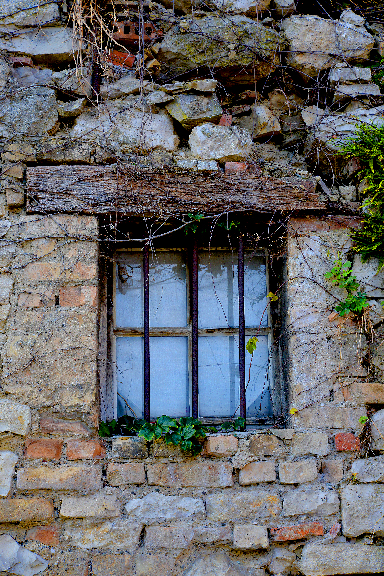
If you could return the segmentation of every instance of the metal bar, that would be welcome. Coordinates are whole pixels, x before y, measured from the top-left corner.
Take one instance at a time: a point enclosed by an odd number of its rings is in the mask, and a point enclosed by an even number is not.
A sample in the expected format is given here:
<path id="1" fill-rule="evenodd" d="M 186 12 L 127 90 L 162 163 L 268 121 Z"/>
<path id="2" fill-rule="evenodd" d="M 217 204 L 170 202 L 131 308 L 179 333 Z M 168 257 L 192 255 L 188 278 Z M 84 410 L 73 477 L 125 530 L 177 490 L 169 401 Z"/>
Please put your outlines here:
<path id="1" fill-rule="evenodd" d="M 180 336 L 189 337 L 191 332 L 188 327 L 184 328 L 152 327 L 150 329 L 150 337 L 153 336 L 161 337 L 166 336 Z M 207 329 L 201 328 L 198 329 L 198 336 L 211 336 L 224 335 L 228 336 L 233 335 L 237 336 L 239 331 L 238 328 L 229 328 L 224 328 Z M 112 332 L 116 336 L 122 336 L 131 337 L 129 336 L 139 337 L 144 335 L 143 328 L 117 328 Z M 271 329 L 268 327 L 258 328 L 260 327 L 246 327 L 245 332 L 245 336 L 250 336 L 254 335 L 256 328 L 259 336 L 267 335 L 271 333 Z"/>
<path id="2" fill-rule="evenodd" d="M 191 280 L 192 286 L 191 294 L 192 304 L 191 313 L 192 335 L 191 337 L 192 341 L 192 416 L 197 419 L 198 415 L 198 254 L 196 237 L 194 239 L 192 253 Z"/>
<path id="3" fill-rule="evenodd" d="M 144 328 L 144 419 L 149 422 L 150 416 L 150 344 L 149 321 L 149 245 L 145 244 L 143 251 L 143 265 L 144 287 L 144 295 L 143 299 L 144 309 L 144 316 L 143 320 Z"/>
<path id="4" fill-rule="evenodd" d="M 238 283 L 239 305 L 239 364 L 240 386 L 240 416 L 246 419 L 246 400 L 245 377 L 245 326 L 244 303 L 244 255 L 243 238 L 241 234 L 239 237 L 238 256 Z"/>

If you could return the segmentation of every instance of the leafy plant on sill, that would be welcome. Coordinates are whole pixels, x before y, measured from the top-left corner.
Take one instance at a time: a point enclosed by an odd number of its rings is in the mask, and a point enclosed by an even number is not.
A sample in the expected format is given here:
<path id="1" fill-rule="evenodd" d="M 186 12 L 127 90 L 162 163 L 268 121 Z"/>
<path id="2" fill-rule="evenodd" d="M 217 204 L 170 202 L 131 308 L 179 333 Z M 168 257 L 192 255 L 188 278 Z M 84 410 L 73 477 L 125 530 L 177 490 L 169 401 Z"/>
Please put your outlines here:
<path id="1" fill-rule="evenodd" d="M 237 431 L 243 429 L 245 422 L 244 418 L 238 418 L 234 421 L 221 423 L 220 426 L 208 426 L 196 419 L 191 417 L 183 417 L 179 419 L 175 419 L 165 415 L 160 416 L 155 422 L 148 422 L 142 419 L 136 419 L 130 416 L 124 415 L 117 420 L 113 420 L 109 422 L 100 422 L 99 435 L 103 437 L 108 437 L 116 435 L 138 436 L 144 438 L 147 442 L 157 439 L 163 438 L 166 444 L 172 444 L 180 447 L 181 450 L 194 456 L 198 455 L 202 449 L 202 444 L 206 436 L 207 432 L 213 432 L 235 430 Z"/>
<path id="2" fill-rule="evenodd" d="M 345 300 L 340 302 L 335 308 L 341 317 L 351 312 L 356 315 L 362 315 L 364 308 L 368 306 L 367 295 L 360 290 L 360 286 L 355 276 L 351 274 L 352 263 L 348 261 L 343 262 L 339 254 L 332 269 L 324 274 L 325 278 L 331 281 L 332 284 L 346 290 L 347 296 Z"/>

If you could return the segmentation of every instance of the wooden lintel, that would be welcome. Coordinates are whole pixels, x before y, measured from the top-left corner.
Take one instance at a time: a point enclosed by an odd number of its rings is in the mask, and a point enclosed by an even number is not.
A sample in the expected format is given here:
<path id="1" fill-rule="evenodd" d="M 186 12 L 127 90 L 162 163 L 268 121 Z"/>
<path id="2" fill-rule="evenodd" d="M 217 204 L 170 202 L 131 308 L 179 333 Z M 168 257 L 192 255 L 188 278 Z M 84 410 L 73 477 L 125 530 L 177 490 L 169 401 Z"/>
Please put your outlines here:
<path id="1" fill-rule="evenodd" d="M 97 214 L 116 213 L 128 215 L 171 215 L 201 212 L 207 214 L 214 214 L 242 210 L 252 210 L 265 213 L 294 211 L 304 213 L 327 210 L 327 204 L 319 200 L 319 196 L 315 191 L 316 184 L 314 179 L 263 177 L 255 173 L 242 172 L 230 175 L 219 172 L 205 172 L 163 169 L 139 169 L 131 165 L 87 166 L 79 165 L 61 165 L 31 167 L 27 168 L 27 212 L 32 213 L 74 213 Z"/>

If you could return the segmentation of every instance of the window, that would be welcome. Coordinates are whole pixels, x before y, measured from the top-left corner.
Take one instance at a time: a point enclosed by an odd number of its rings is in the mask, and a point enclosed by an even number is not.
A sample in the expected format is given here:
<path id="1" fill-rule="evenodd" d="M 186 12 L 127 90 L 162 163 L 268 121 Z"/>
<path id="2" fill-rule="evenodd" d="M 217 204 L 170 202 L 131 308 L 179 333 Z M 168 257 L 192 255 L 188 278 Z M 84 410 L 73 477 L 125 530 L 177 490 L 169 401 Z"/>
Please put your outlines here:
<path id="1" fill-rule="evenodd" d="M 188 245 L 180 247 L 162 246 L 155 248 L 120 248 L 113 254 L 113 310 L 110 329 L 114 387 L 114 417 L 128 414 L 152 419 L 164 414 L 175 417 L 192 415 L 211 421 L 246 415 L 248 421 L 266 421 L 273 415 L 269 386 L 272 375 L 270 314 L 267 304 L 268 278 L 265 252 L 242 248 L 242 240 L 238 250 L 231 246 L 199 246 L 194 234 L 189 234 Z M 256 334 L 258 339 L 256 350 L 252 357 L 244 348 L 247 340 Z M 239 306 L 239 301 L 243 303 L 244 319 Z"/>

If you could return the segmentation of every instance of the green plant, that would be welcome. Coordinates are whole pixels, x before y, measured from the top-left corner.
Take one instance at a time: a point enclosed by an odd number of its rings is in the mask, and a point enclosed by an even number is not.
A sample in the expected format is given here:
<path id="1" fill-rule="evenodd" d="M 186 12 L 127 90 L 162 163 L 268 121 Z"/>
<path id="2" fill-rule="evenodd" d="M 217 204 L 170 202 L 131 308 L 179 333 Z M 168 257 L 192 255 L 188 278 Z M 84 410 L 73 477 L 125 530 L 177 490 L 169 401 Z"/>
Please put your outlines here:
<path id="1" fill-rule="evenodd" d="M 183 417 L 179 419 L 175 419 L 165 415 L 161 415 L 155 422 L 148 422 L 142 419 L 138 419 L 128 416 L 122 416 L 117 420 L 113 420 L 109 422 L 100 422 L 99 435 L 105 437 L 109 437 L 115 435 L 136 435 L 143 438 L 148 442 L 157 439 L 163 438 L 166 444 L 172 444 L 180 447 L 182 451 L 187 452 L 194 456 L 200 453 L 202 449 L 202 443 L 206 436 L 207 432 L 216 432 L 220 430 L 224 432 L 231 430 L 239 430 L 243 429 L 245 422 L 244 418 L 238 418 L 233 421 L 223 423 L 218 426 L 208 426 L 193 417 Z"/>
<path id="2" fill-rule="evenodd" d="M 363 312 L 364 308 L 368 306 L 367 297 L 365 293 L 360 291 L 360 286 L 355 276 L 351 274 L 351 269 L 352 265 L 350 261 L 343 262 L 339 254 L 337 259 L 335 260 L 333 268 L 324 275 L 326 279 L 330 280 L 334 285 L 346 290 L 347 296 L 345 300 L 340 302 L 335 308 L 341 317 L 351 312 L 358 315 L 359 315 Z"/>
<path id="3" fill-rule="evenodd" d="M 359 173 L 360 178 L 365 181 L 366 185 L 364 191 L 364 201 L 362 206 L 364 213 L 362 224 L 359 229 L 352 231 L 351 235 L 354 241 L 354 249 L 361 254 L 363 263 L 373 256 L 379 259 L 379 271 L 384 264 L 384 126 L 380 127 L 368 125 L 361 125 L 354 137 L 349 139 L 347 143 L 342 147 L 341 152 L 347 158 L 356 158 L 360 160 L 362 167 Z"/>

